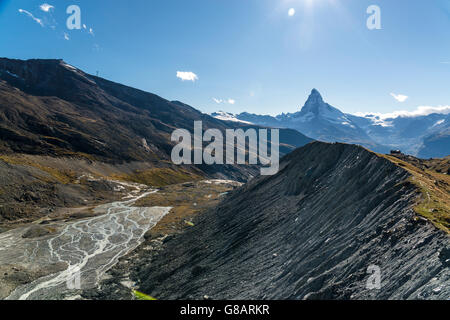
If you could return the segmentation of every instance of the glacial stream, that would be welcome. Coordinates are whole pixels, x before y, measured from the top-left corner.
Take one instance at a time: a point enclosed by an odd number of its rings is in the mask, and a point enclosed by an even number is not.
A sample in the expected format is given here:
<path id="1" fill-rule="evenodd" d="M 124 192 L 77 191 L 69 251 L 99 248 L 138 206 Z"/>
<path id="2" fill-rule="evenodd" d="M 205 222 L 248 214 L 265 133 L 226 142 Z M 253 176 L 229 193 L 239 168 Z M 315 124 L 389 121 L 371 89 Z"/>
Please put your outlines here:
<path id="1" fill-rule="evenodd" d="M 81 289 L 95 288 L 105 272 L 117 262 L 119 258 L 137 247 L 142 241 L 143 235 L 150 229 L 155 226 L 160 219 L 170 211 L 171 207 L 132 207 L 135 201 L 157 191 L 149 191 L 131 199 L 98 206 L 95 211 L 103 214 L 98 216 L 78 221 L 53 223 L 51 227 L 56 229 L 55 233 L 39 238 L 25 240 L 22 236 L 28 227 L 16 229 L 0 234 L 0 265 L 17 265 L 29 268 L 34 268 L 38 267 L 42 270 L 57 263 L 67 265 L 67 269 L 40 278 L 30 283 L 17 287 L 6 299 L 19 300 L 64 299 L 77 294 Z"/>

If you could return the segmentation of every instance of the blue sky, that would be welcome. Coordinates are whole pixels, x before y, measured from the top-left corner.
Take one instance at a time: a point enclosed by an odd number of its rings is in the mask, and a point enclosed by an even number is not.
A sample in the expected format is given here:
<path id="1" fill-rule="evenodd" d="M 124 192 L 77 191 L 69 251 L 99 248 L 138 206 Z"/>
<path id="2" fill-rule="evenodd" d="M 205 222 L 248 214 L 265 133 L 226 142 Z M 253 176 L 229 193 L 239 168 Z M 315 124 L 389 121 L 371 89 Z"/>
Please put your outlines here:
<path id="1" fill-rule="evenodd" d="M 400 110 L 414 111 L 418 106 L 450 106 L 450 0 L 192 0 L 75 1 L 55 0 L 42 1 L 30 0 L 0 0 L 0 56 L 23 59 L 36 58 L 59 58 L 89 73 L 99 71 L 100 76 L 154 93 L 171 100 L 180 100 L 206 112 L 221 110 L 232 112 L 245 111 L 264 114 L 299 111 L 312 88 L 317 88 L 328 102 L 346 112 L 375 112 L 384 113 Z M 66 26 L 66 8 L 73 3 L 81 8 L 82 30 L 68 30 Z M 369 30 L 366 26 L 367 6 L 377 4 L 381 9 L 381 30 Z M 178 71 L 194 73 L 198 79 L 183 81 L 176 76 Z M 404 103 L 395 100 L 392 94 L 408 96 Z M 45 11 L 39 7 L 45 3 L 53 6 Z"/>

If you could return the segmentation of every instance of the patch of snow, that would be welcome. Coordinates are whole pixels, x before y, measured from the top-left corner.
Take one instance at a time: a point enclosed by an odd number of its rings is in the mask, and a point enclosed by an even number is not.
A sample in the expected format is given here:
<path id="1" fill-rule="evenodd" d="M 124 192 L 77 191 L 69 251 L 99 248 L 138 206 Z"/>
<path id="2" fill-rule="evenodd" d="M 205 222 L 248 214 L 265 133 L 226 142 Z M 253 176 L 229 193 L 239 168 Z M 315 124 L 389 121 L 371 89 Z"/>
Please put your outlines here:
<path id="1" fill-rule="evenodd" d="M 72 71 L 77 71 L 79 70 L 75 67 L 71 65 L 64 62 L 61 62 L 61 65 Z"/>
<path id="2" fill-rule="evenodd" d="M 368 119 L 372 122 L 373 125 L 384 127 L 392 127 L 394 126 L 392 122 L 393 121 L 388 121 L 384 118 L 378 115 L 372 114 L 368 114 L 361 117 Z"/>
<path id="3" fill-rule="evenodd" d="M 356 127 L 347 121 L 345 121 L 340 124 L 347 126 L 348 126 L 352 128 L 356 128 Z"/>
<path id="4" fill-rule="evenodd" d="M 96 84 L 96 82 L 92 80 L 87 77 L 86 76 L 82 71 L 71 65 L 66 63 L 67 62 L 61 61 L 60 65 L 66 68 L 66 69 L 75 73 L 90 83 L 94 85 Z"/>
<path id="5" fill-rule="evenodd" d="M 442 119 L 438 121 L 431 127 L 435 127 L 440 125 L 444 123 L 445 121 L 445 119 Z"/>
<path id="6" fill-rule="evenodd" d="M 237 118 L 236 117 L 234 114 L 222 111 L 218 111 L 218 112 L 211 113 L 211 116 L 219 120 L 226 121 L 230 121 L 243 123 L 248 124 L 253 124 L 250 122 L 241 120 Z"/>
<path id="7" fill-rule="evenodd" d="M 11 72 L 7 70 L 5 70 L 7 74 L 8 74 L 13 77 L 18 78 L 20 78 L 18 75 Z"/>

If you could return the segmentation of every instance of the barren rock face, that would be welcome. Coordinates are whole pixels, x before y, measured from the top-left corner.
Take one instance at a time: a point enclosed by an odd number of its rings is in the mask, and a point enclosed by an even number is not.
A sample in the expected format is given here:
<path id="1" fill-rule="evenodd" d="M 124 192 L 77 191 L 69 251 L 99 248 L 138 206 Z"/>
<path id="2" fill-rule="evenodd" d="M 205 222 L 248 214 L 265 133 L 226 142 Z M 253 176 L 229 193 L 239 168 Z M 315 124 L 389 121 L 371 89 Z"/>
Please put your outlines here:
<path id="1" fill-rule="evenodd" d="M 338 144 L 313 143 L 294 152 L 283 159 L 280 172 L 275 176 L 257 178 L 233 193 L 215 209 L 199 217 L 195 228 L 168 241 L 161 253 L 153 258 L 151 264 L 140 266 L 134 274 L 142 291 L 162 299 L 201 299 L 205 294 L 216 299 L 449 299 L 450 273 L 446 257 L 450 246 L 449 236 L 425 220 L 418 219 L 412 209 L 418 194 L 414 186 L 405 180 L 410 176 L 405 170 L 360 147 Z M 379 270 L 380 288 L 374 288 L 369 284 L 374 266 Z"/>

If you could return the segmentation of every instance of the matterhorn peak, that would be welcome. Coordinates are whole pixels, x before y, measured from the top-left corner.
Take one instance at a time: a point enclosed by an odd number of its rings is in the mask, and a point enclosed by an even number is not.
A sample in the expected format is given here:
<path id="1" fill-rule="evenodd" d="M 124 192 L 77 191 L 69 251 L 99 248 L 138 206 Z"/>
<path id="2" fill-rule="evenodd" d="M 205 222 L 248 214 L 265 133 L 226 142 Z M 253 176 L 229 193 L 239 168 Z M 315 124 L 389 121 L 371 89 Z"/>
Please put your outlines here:
<path id="1" fill-rule="evenodd" d="M 323 103 L 323 99 L 321 95 L 318 90 L 314 88 L 315 89 L 312 89 L 311 93 L 306 103 L 310 102 L 311 103 Z"/>
<path id="2" fill-rule="evenodd" d="M 307 112 L 311 112 L 315 114 L 319 114 L 319 109 L 321 109 L 326 105 L 321 95 L 317 89 L 312 89 L 311 93 L 301 111 L 304 113 Z"/>

